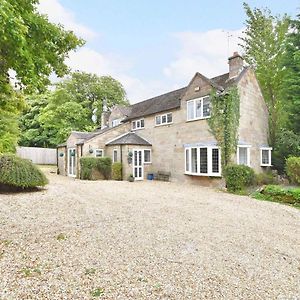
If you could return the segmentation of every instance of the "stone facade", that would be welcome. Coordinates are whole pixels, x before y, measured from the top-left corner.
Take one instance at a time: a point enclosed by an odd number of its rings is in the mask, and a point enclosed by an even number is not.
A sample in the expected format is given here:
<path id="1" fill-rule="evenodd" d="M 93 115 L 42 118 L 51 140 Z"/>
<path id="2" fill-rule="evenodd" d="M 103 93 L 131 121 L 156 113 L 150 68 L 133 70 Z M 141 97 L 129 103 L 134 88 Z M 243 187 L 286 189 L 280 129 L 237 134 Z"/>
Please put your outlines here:
<path id="1" fill-rule="evenodd" d="M 95 149 L 103 149 L 105 156 L 114 157 L 114 151 L 118 161 L 122 162 L 124 179 L 134 172 L 133 164 L 130 160 L 130 156 L 136 150 L 151 149 L 151 163 L 143 162 L 143 178 L 146 179 L 148 173 L 155 173 L 159 171 L 170 172 L 172 181 L 189 182 L 209 186 L 223 185 L 222 176 L 187 175 L 185 171 L 186 145 L 215 145 L 210 147 L 216 147 L 216 141 L 214 137 L 210 132 L 206 118 L 189 121 L 187 119 L 187 101 L 207 96 L 216 86 L 212 81 L 197 72 L 181 96 L 179 106 L 169 111 L 161 111 L 154 114 L 142 116 L 138 118 L 126 120 L 130 107 L 127 111 L 117 108 L 111 112 L 108 122 L 109 126 L 117 118 L 124 118 L 125 122 L 120 125 L 102 131 L 87 139 L 80 139 L 75 134 L 71 134 L 67 142 L 66 148 L 59 148 L 59 152 L 71 148 L 76 148 L 77 168 L 77 176 L 80 172 L 78 161 L 81 156 L 95 156 Z M 262 172 L 260 147 L 267 146 L 268 142 L 268 112 L 253 70 L 247 67 L 236 78 L 234 83 L 238 88 L 240 96 L 240 125 L 238 130 L 239 142 L 242 146 L 249 145 L 250 165 L 257 172 Z M 121 145 L 106 145 L 111 141 L 131 131 L 149 142 L 151 146 L 127 144 Z M 156 126 L 156 116 L 172 113 L 172 123 Z M 67 174 L 67 153 L 64 158 L 59 158 L 58 167 L 62 175 Z M 239 56 L 230 60 L 228 64 L 233 64 L 235 72 L 239 68 Z M 132 126 L 133 122 L 143 118 L 144 127 L 137 129 Z M 238 160 L 235 154 L 233 161 Z"/>

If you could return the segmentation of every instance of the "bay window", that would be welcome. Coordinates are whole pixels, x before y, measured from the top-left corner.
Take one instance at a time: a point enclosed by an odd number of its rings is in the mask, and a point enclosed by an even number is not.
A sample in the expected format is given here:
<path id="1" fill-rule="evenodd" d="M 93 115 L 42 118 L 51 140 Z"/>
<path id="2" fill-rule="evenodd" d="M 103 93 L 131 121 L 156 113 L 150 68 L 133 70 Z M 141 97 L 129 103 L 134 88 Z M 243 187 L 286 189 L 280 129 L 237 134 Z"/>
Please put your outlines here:
<path id="1" fill-rule="evenodd" d="M 221 168 L 220 149 L 215 146 L 200 147 L 185 147 L 185 174 L 189 175 L 206 176 L 221 176 Z"/>

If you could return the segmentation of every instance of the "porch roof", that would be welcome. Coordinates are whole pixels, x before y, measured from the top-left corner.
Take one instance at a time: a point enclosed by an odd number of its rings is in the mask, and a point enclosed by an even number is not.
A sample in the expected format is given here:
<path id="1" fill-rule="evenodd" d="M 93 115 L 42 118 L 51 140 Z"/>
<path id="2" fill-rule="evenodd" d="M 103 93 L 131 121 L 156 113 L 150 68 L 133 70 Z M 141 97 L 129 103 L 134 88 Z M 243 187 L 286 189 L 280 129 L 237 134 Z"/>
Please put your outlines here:
<path id="1" fill-rule="evenodd" d="M 140 145 L 151 146 L 151 143 L 150 143 L 143 138 L 137 135 L 137 134 L 133 132 L 129 132 L 124 135 L 120 136 L 113 140 L 107 143 L 106 145 Z"/>

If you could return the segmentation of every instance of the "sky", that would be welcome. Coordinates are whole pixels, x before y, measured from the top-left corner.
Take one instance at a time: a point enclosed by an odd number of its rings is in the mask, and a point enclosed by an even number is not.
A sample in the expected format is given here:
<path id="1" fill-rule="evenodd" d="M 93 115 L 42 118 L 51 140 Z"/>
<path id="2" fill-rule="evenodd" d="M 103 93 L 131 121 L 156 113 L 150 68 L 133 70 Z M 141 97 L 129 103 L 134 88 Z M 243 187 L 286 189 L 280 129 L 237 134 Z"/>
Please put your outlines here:
<path id="1" fill-rule="evenodd" d="M 147 0 L 41 0 L 38 9 L 41 13 L 48 15 L 50 21 L 62 24 L 66 29 L 74 31 L 76 35 L 84 39 L 87 43 L 75 52 L 71 52 L 66 62 L 74 72 L 76 70 L 94 73 L 100 76 L 109 75 L 120 81 L 124 86 L 130 103 L 135 103 L 146 99 L 187 85 L 195 73 L 199 72 L 208 77 L 216 76 L 227 72 L 228 68 L 227 59 L 235 50 L 241 52 L 239 45 L 245 23 L 246 16 L 243 9 L 243 1 L 233 0 L 216 1 L 190 0 Z M 300 0 L 290 0 L 284 1 L 278 0 L 247 0 L 251 8 L 259 8 L 268 7 L 273 14 L 287 14 L 293 17 L 300 12 Z"/>

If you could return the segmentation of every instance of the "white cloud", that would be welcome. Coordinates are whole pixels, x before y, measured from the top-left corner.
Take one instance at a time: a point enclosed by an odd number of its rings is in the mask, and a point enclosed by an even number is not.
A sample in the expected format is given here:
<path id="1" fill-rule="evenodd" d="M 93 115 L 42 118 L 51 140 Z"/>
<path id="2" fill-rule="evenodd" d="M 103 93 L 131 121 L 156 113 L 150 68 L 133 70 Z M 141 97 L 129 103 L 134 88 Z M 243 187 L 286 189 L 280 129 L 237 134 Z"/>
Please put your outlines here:
<path id="1" fill-rule="evenodd" d="M 83 71 L 99 75 L 100 76 L 110 75 L 121 82 L 127 92 L 130 102 L 133 103 L 146 99 L 149 97 L 156 95 L 165 88 L 163 82 L 159 81 L 144 82 L 135 77 L 128 75 L 128 73 L 132 66 L 129 62 L 126 62 L 123 58 L 113 55 L 103 54 L 85 46 L 77 51 L 70 53 L 69 57 L 66 61 L 67 65 L 74 71 Z"/>
<path id="2" fill-rule="evenodd" d="M 211 77 L 219 75 L 228 71 L 227 61 L 228 57 L 235 51 L 239 51 L 240 47 L 237 45 L 241 42 L 238 37 L 242 35 L 242 30 L 229 31 L 218 29 L 202 32 L 182 32 L 174 34 L 175 38 L 180 42 L 180 49 L 175 60 L 165 67 L 163 71 L 166 76 L 172 78 L 177 81 L 188 81 L 197 71 L 206 76 Z M 228 34 L 229 36 L 229 48 L 228 45 Z"/>
<path id="3" fill-rule="evenodd" d="M 98 35 L 94 31 L 84 25 L 77 22 L 74 14 L 66 9 L 60 4 L 58 0 L 40 0 L 38 7 L 38 11 L 43 14 L 47 14 L 50 21 L 57 24 L 61 24 L 68 30 L 72 30 L 76 34 L 82 38 L 86 40 L 90 40 L 96 37 Z"/>
<path id="4" fill-rule="evenodd" d="M 227 72 L 228 68 L 227 62 L 228 54 L 240 49 L 237 47 L 239 41 L 237 37 L 242 34 L 242 30 L 229 31 L 230 38 L 229 51 L 228 46 L 227 32 L 221 29 L 217 29 L 204 32 L 183 32 L 175 33 L 174 36 L 178 41 L 179 50 L 174 61 L 168 62 L 163 69 L 157 71 L 157 78 L 152 80 L 148 78 L 144 80 L 130 75 L 134 66 L 132 62 L 125 58 L 109 53 L 105 53 L 99 52 L 89 47 L 88 41 L 100 35 L 91 29 L 77 21 L 75 14 L 63 7 L 58 0 L 41 0 L 38 9 L 41 13 L 48 15 L 50 21 L 62 24 L 65 28 L 73 31 L 79 36 L 87 40 L 87 45 L 81 48 L 75 52 L 71 52 L 66 62 L 73 71 L 78 70 L 93 73 L 101 76 L 106 75 L 110 75 L 120 81 L 123 85 L 131 102 L 134 103 L 186 85 L 197 71 L 209 77 L 221 74 Z M 55 82 L 57 79 L 52 78 Z M 147 68 L 146 64 L 143 68 Z"/>

